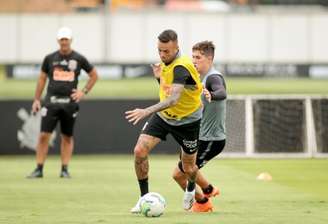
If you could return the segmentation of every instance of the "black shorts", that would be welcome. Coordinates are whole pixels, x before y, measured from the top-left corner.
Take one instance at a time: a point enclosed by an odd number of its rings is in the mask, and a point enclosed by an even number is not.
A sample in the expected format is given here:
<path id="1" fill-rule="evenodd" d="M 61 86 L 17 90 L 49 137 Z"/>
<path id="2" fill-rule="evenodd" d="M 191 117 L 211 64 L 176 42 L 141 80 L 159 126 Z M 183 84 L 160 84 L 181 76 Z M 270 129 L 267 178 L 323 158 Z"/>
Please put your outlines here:
<path id="1" fill-rule="evenodd" d="M 199 149 L 197 154 L 196 165 L 199 167 L 197 168 L 202 168 L 206 163 L 218 155 L 222 152 L 225 146 L 225 140 L 217 141 L 205 141 L 199 140 Z"/>
<path id="2" fill-rule="evenodd" d="M 206 163 L 218 155 L 222 152 L 225 146 L 226 141 L 225 140 L 215 141 L 205 141 L 199 140 L 199 148 L 197 154 L 196 160 L 196 164 L 199 169 L 203 167 Z M 178 166 L 181 171 L 184 172 L 183 170 L 182 163 L 183 162 L 179 161 Z"/>
<path id="3" fill-rule="evenodd" d="M 142 134 L 146 134 L 152 136 L 157 137 L 164 141 L 166 140 L 166 136 L 170 133 L 182 148 L 185 153 L 189 154 L 193 154 L 197 152 L 198 148 L 198 138 L 199 132 L 200 120 L 195 122 L 183 125 L 177 126 L 170 125 L 163 121 L 157 114 L 153 114 L 145 124 L 142 130 Z"/>
<path id="4" fill-rule="evenodd" d="M 73 136 L 73 133 L 75 121 L 79 110 L 79 106 L 78 104 L 74 102 L 69 102 L 71 103 L 47 103 L 42 107 L 41 112 L 42 119 L 41 122 L 41 132 L 43 132 L 52 133 L 56 127 L 56 126 L 59 120 L 60 123 L 61 131 L 61 133 L 67 136 Z"/>

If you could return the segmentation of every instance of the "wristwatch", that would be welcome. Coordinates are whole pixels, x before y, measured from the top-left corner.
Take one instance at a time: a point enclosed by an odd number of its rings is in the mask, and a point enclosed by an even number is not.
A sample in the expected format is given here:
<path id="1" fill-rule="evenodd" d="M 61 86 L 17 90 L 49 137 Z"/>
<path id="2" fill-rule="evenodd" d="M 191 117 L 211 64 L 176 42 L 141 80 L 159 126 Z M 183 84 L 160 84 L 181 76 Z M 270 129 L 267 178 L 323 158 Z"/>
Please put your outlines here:
<path id="1" fill-rule="evenodd" d="M 88 94 L 88 90 L 85 86 L 82 90 L 82 91 L 86 96 Z"/>

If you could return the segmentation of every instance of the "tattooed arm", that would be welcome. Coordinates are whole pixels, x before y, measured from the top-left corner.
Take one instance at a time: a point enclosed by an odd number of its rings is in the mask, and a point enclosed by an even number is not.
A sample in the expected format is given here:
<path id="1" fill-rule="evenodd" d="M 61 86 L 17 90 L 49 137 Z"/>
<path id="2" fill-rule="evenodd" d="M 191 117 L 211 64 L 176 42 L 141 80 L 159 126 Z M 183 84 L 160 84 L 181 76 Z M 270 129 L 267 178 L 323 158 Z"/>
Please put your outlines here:
<path id="1" fill-rule="evenodd" d="M 126 119 L 131 123 L 132 121 L 135 126 L 139 121 L 153 113 L 164 110 L 177 104 L 178 101 L 184 88 L 184 84 L 178 84 L 174 83 L 172 86 L 171 95 L 163 101 L 151 106 L 144 109 L 141 109 L 137 108 L 131 111 L 127 111 L 126 114 Z"/>
<path id="2" fill-rule="evenodd" d="M 146 108 L 145 110 L 147 110 L 149 114 L 163 110 L 175 105 L 176 105 L 180 97 L 184 87 L 184 85 L 180 84 L 173 84 L 172 86 L 171 95 L 166 99 L 165 100 L 154 105 Z"/>

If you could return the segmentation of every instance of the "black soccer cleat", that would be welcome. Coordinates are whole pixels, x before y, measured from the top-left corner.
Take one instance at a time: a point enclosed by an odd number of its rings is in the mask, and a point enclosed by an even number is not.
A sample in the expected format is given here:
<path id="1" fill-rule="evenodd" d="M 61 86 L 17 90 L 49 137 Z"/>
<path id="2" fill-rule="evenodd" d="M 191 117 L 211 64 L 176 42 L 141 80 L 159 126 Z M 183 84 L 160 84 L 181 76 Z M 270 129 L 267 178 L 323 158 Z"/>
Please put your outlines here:
<path id="1" fill-rule="evenodd" d="M 30 179 L 43 178 L 43 174 L 42 171 L 38 170 L 40 169 L 35 169 L 31 174 L 26 177 L 26 178 Z"/>
<path id="2" fill-rule="evenodd" d="M 60 174 L 60 178 L 71 178 L 71 177 L 68 171 L 66 170 L 62 170 Z"/>

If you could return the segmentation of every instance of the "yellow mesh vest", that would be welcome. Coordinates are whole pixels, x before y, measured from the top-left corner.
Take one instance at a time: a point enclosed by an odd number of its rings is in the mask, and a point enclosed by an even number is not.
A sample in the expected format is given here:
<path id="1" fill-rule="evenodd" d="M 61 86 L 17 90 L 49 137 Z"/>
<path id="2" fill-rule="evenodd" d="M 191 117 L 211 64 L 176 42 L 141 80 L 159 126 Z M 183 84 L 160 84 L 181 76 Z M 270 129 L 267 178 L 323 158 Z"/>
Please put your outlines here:
<path id="1" fill-rule="evenodd" d="M 177 104 L 174 106 L 164 110 L 159 113 L 166 118 L 178 120 L 191 114 L 199 108 L 201 104 L 201 98 L 200 96 L 202 92 L 202 85 L 200 79 L 199 74 L 195 68 L 190 58 L 186 56 L 181 56 L 176 58 L 172 63 L 166 66 L 163 62 L 161 65 L 162 71 L 160 78 L 160 89 L 159 93 L 160 97 L 160 101 L 164 101 L 168 97 L 170 96 L 171 92 L 171 87 L 173 83 L 174 73 L 174 67 L 181 65 L 187 69 L 190 73 L 193 79 L 196 83 L 194 87 L 189 89 L 185 88 L 184 89 Z"/>

